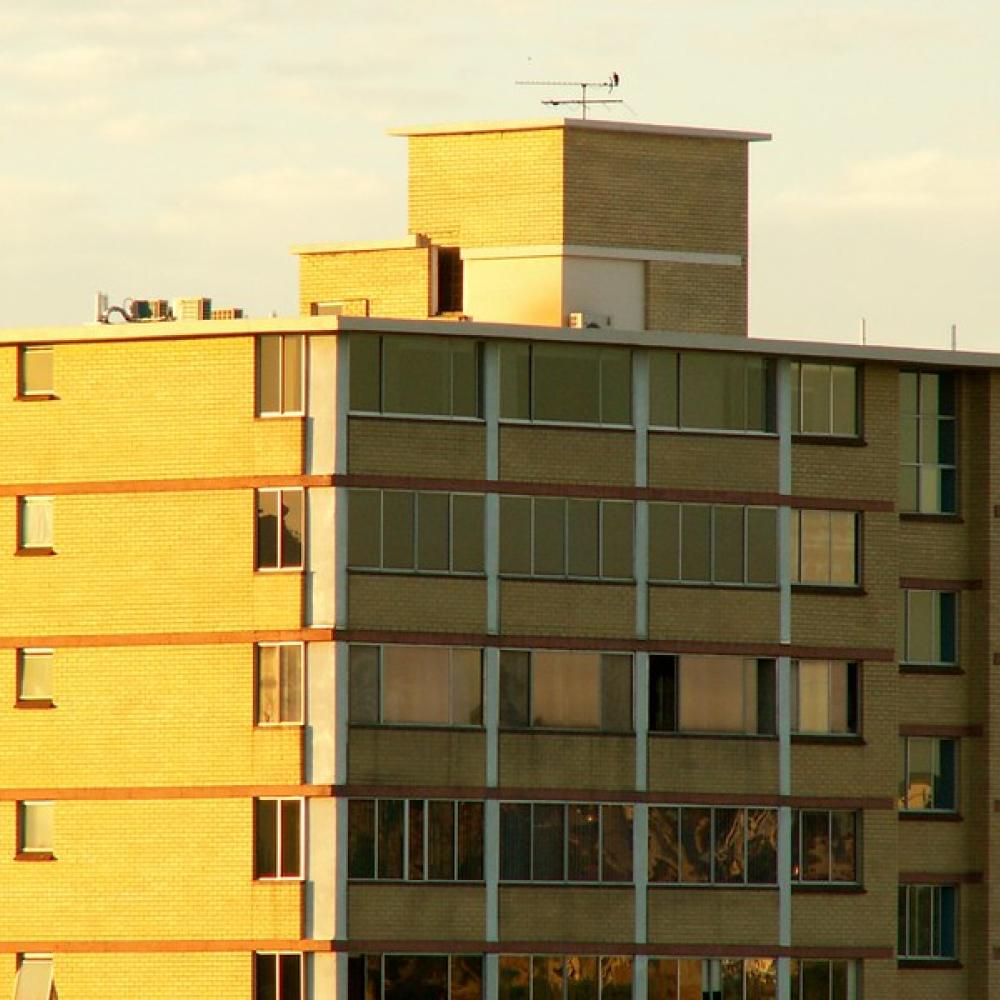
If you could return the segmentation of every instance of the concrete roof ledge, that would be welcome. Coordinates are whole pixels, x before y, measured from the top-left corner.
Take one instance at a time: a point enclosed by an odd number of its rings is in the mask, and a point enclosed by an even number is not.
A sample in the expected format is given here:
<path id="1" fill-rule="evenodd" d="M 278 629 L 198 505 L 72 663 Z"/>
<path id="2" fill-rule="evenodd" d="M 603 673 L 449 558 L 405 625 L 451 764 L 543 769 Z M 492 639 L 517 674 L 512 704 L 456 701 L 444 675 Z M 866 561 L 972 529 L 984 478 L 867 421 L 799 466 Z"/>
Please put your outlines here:
<path id="1" fill-rule="evenodd" d="M 770 133 L 763 132 L 674 125 L 662 125 L 638 122 L 556 117 L 550 118 L 503 121 L 452 123 L 397 127 L 386 130 L 388 135 L 405 137 L 498 132 L 513 132 L 565 128 L 599 131 L 626 132 L 685 137 L 719 139 L 750 142 L 755 141 L 769 141 L 772 137 Z"/>
<path id="2" fill-rule="evenodd" d="M 428 237 L 422 234 L 411 234 L 405 237 L 389 240 L 378 240 L 351 242 L 303 244 L 292 245 L 289 252 L 298 255 L 325 253 L 364 252 L 386 250 L 411 249 L 425 247 L 431 245 Z"/>

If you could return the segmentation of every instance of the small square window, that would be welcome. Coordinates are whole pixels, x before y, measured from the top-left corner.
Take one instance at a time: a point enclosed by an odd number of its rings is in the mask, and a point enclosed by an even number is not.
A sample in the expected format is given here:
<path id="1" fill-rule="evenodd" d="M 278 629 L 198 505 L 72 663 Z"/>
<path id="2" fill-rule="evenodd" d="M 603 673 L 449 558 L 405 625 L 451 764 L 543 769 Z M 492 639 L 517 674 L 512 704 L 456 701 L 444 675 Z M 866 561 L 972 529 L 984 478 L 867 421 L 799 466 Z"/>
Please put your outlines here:
<path id="1" fill-rule="evenodd" d="M 18 850 L 20 854 L 34 856 L 51 856 L 54 848 L 54 803 L 50 801 L 23 801 L 19 803 L 18 814 L 19 825 L 18 836 Z"/>
<path id="2" fill-rule="evenodd" d="M 257 491 L 256 532 L 256 565 L 258 569 L 302 569 L 304 564 L 305 495 L 303 489 L 264 489 Z"/>
<path id="3" fill-rule="evenodd" d="M 19 352 L 19 382 L 18 391 L 20 396 L 52 396 L 54 389 L 53 347 L 47 345 L 41 346 L 22 346 Z"/>
<path id="4" fill-rule="evenodd" d="M 299 643 L 282 643 L 278 644 L 262 644 L 258 645 L 257 668 L 257 721 L 259 725 L 300 725 L 303 721 L 303 645 Z"/>
<path id="5" fill-rule="evenodd" d="M 17 701 L 23 703 L 52 705 L 53 697 L 53 651 L 49 649 L 21 649 L 18 656 Z"/>
<path id="6" fill-rule="evenodd" d="M 304 993 L 303 958 L 302 953 L 256 953 L 254 957 L 254 997 L 258 1000 L 302 1000 Z"/>
<path id="7" fill-rule="evenodd" d="M 53 977 L 53 960 L 51 955 L 23 954 L 19 956 L 14 995 L 14 1000 L 48 1000 L 55 996 Z"/>
<path id="8" fill-rule="evenodd" d="M 254 800 L 255 816 L 255 857 L 254 870 L 256 879 L 299 879 L 303 877 L 303 841 L 304 825 L 303 820 L 304 800 L 297 798 L 260 798 Z"/>
<path id="9" fill-rule="evenodd" d="M 33 552 L 51 552 L 54 544 L 54 498 L 50 496 L 23 496 L 19 502 L 19 550 Z"/>

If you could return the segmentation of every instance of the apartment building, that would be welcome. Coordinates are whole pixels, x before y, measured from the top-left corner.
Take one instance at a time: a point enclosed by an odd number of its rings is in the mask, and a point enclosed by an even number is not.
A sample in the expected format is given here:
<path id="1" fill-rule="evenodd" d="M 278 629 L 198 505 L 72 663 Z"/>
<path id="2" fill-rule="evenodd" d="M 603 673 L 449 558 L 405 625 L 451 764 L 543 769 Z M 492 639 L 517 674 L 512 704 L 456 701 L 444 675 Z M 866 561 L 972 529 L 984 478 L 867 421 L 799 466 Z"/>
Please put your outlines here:
<path id="1" fill-rule="evenodd" d="M 747 339 L 748 147 L 765 134 L 557 119 L 410 129 L 409 236 L 382 243 L 301 246 L 300 317 L 49 326 L 0 333 L 0 530 L 9 540 L 0 562 L 0 684 L 7 684 L 0 756 L 0 947 L 15 1000 L 198 996 L 230 1000 L 855 1000 L 1000 996 L 995 943 L 1000 897 L 987 879 L 998 807 L 991 739 L 1000 616 L 990 579 L 999 552 L 1000 370 L 993 355 Z"/>

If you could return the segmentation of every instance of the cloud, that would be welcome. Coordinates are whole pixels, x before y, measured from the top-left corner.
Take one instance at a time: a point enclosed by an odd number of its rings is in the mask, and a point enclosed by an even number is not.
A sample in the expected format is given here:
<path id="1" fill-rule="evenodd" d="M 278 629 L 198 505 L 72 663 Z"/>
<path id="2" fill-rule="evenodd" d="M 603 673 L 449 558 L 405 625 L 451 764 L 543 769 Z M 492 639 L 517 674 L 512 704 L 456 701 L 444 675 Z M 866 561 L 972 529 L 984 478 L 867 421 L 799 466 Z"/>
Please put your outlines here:
<path id="1" fill-rule="evenodd" d="M 938 149 L 927 149 L 896 156 L 864 161 L 846 166 L 840 175 L 821 183 L 790 188 L 774 197 L 770 205 L 778 214 L 789 217 L 802 217 L 892 214 L 896 215 L 945 214 L 981 215 L 1000 211 L 1000 158 L 961 157 Z"/>

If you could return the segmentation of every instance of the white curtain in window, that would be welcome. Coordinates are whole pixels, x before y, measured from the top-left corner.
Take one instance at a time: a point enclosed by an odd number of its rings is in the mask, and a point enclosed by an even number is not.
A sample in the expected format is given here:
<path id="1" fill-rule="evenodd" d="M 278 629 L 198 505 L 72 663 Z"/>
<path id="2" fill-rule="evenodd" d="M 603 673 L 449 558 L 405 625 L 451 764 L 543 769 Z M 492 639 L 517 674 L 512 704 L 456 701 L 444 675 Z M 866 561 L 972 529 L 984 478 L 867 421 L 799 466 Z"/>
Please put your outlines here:
<path id="1" fill-rule="evenodd" d="M 26 548 L 51 548 L 53 543 L 53 497 L 23 497 L 22 502 L 22 545 Z"/>
<path id="2" fill-rule="evenodd" d="M 54 835 L 54 802 L 24 802 L 23 807 L 23 848 L 28 851 L 52 851 Z"/>

